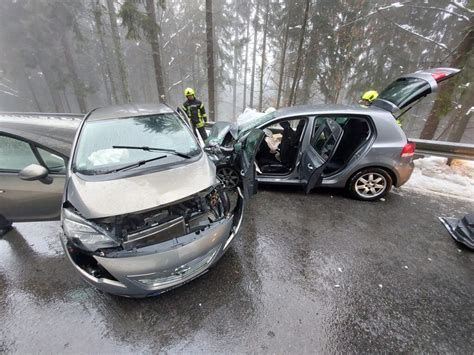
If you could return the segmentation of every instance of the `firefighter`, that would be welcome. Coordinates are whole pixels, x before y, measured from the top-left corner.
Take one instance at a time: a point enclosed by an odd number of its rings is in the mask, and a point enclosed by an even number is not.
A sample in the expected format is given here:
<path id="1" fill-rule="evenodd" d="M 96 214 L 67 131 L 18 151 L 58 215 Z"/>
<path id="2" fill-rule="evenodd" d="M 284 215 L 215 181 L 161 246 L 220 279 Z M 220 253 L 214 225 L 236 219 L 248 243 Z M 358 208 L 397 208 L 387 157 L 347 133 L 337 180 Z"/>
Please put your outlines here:
<path id="1" fill-rule="evenodd" d="M 370 106 L 374 100 L 378 97 L 378 92 L 374 90 L 368 90 L 370 91 L 366 91 L 361 97 L 361 101 L 360 99 L 359 103 L 364 105 L 366 106 Z"/>
<path id="2" fill-rule="evenodd" d="M 359 103 L 365 106 L 370 106 L 375 99 L 377 99 L 378 95 L 378 92 L 374 90 L 368 90 L 370 91 L 366 91 L 361 97 L 361 101 L 360 99 Z M 396 122 L 399 127 L 402 127 L 402 123 L 400 119 L 398 118 L 396 118 Z"/>
<path id="3" fill-rule="evenodd" d="M 183 107 L 191 123 L 193 130 L 194 134 L 198 137 L 198 131 L 204 142 L 208 137 L 205 128 L 205 124 L 207 121 L 207 117 L 203 103 L 195 98 L 195 91 L 191 88 L 187 88 L 184 92 L 185 97 L 188 99 L 184 102 Z"/>

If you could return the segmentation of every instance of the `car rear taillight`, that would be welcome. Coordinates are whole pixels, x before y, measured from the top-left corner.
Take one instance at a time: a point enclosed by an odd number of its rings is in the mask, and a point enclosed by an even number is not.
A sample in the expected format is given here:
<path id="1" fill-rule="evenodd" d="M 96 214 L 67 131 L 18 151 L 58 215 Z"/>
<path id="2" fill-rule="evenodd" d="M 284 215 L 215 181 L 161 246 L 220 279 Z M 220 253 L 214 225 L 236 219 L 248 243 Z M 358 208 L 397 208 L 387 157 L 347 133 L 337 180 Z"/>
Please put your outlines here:
<path id="1" fill-rule="evenodd" d="M 434 79 L 438 82 L 445 78 L 447 75 L 446 73 L 440 72 L 435 72 L 431 74 Z"/>
<path id="2" fill-rule="evenodd" d="M 403 148 L 401 153 L 401 157 L 411 157 L 413 156 L 415 152 L 416 144 L 414 143 L 407 143 Z"/>

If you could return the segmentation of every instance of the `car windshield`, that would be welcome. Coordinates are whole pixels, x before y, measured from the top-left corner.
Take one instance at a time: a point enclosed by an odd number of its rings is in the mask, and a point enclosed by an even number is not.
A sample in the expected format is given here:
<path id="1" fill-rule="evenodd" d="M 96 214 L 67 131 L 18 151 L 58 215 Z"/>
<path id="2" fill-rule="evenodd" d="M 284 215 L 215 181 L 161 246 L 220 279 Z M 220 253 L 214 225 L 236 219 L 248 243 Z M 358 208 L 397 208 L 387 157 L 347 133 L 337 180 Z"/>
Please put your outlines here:
<path id="1" fill-rule="evenodd" d="M 79 139 L 73 164 L 74 170 L 83 174 L 91 175 L 106 174 L 131 164 L 142 162 L 139 166 L 144 166 L 143 161 L 149 160 L 152 166 L 168 164 L 181 161 L 199 154 L 201 150 L 196 141 L 190 132 L 176 115 L 171 113 L 157 115 L 110 119 L 86 122 L 83 128 Z M 152 159 L 160 156 L 165 156 L 160 159 Z"/>
<path id="2" fill-rule="evenodd" d="M 252 129 L 260 126 L 271 120 L 277 116 L 277 113 L 278 112 L 274 111 L 259 117 L 251 119 L 246 120 L 243 122 L 239 122 L 239 133 L 240 135 L 244 134 L 250 130 Z"/>

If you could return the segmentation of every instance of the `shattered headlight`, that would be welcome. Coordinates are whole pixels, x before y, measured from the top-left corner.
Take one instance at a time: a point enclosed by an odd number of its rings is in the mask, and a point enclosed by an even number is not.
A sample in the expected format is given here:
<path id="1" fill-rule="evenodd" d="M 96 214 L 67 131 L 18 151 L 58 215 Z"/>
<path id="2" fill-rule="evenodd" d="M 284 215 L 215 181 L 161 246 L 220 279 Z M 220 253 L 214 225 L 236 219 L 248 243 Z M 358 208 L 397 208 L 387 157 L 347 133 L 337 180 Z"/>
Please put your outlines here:
<path id="1" fill-rule="evenodd" d="M 67 209 L 63 209 L 62 222 L 63 230 L 67 238 L 78 247 L 92 251 L 96 251 L 97 249 L 115 247 L 119 246 L 119 243 L 114 240 L 103 231 L 101 231 L 98 227 L 93 225 L 85 219 Z"/>

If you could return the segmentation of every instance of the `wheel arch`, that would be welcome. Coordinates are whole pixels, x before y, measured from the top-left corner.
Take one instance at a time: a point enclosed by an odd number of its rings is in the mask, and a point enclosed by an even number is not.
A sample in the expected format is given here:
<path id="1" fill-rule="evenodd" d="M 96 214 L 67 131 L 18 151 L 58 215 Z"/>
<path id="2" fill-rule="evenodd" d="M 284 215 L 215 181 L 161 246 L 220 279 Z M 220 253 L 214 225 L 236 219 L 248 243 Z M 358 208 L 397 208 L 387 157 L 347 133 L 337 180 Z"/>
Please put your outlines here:
<path id="1" fill-rule="evenodd" d="M 398 178 L 395 172 L 390 168 L 386 166 L 380 165 L 370 165 L 359 168 L 350 175 L 345 184 L 346 188 L 349 187 L 350 183 L 355 175 L 359 173 L 360 171 L 365 170 L 370 168 L 374 168 L 381 169 L 387 172 L 390 176 L 392 180 L 392 186 L 397 186 L 396 183 L 397 185 Z"/>

